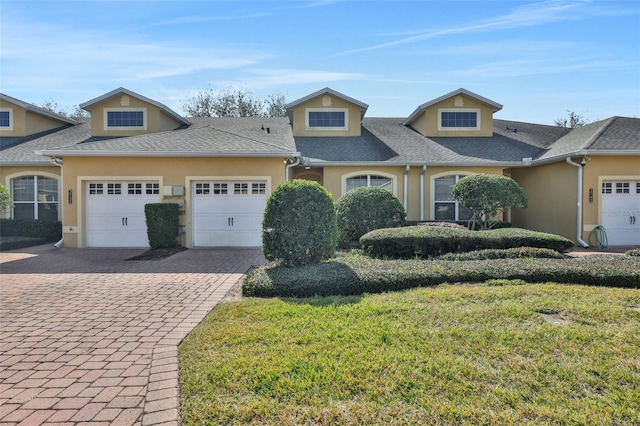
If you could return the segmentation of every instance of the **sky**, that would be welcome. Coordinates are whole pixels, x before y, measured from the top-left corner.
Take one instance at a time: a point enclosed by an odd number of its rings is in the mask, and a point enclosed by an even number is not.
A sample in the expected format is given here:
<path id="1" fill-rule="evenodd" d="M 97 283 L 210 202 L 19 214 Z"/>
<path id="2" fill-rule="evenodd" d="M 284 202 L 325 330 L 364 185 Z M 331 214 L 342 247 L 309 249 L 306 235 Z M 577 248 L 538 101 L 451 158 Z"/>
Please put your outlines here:
<path id="1" fill-rule="evenodd" d="M 249 91 L 258 99 L 281 93 L 289 103 L 326 87 L 368 104 L 367 117 L 407 117 L 420 105 L 462 87 L 504 106 L 493 117 L 548 125 L 574 111 L 590 122 L 616 116 L 640 117 L 640 0 L 463 1 L 457 0 L 389 1 L 327 0 L 264 1 L 81 0 L 75 1 L 0 0 L 0 92 L 37 105 L 51 101 L 68 110 L 121 86 L 159 102 L 182 115 L 184 105 L 200 91 L 234 89 Z"/>

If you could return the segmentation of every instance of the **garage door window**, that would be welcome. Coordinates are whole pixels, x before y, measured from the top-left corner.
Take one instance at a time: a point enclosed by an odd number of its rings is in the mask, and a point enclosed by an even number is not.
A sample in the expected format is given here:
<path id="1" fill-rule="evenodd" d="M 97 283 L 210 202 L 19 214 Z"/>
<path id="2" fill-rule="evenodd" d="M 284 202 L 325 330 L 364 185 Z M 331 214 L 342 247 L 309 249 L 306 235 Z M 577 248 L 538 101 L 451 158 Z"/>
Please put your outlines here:
<path id="1" fill-rule="evenodd" d="M 54 221 L 58 221 L 58 184 L 57 179 L 49 178 L 42 176 L 25 176 L 11 180 L 13 204 L 14 202 L 13 219 L 34 219 Z"/>

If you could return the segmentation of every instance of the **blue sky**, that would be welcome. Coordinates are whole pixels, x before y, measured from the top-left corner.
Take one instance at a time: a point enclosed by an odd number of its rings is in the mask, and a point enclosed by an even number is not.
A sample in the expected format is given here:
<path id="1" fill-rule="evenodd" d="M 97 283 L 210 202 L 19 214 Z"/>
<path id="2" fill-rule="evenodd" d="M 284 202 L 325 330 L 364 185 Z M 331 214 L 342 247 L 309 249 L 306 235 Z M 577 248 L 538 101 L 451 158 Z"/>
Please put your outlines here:
<path id="1" fill-rule="evenodd" d="M 359 1 L 353 0 L 237 1 L 56 1 L 0 0 L 0 91 L 36 105 L 50 100 L 69 108 L 121 86 L 160 102 L 182 114 L 182 105 L 199 90 L 235 88 L 249 90 L 259 98 L 279 92 L 290 102 L 327 86 L 370 105 L 366 116 L 407 117 L 421 104 L 461 87 L 505 105 L 495 118 L 550 124 L 571 109 L 592 121 L 616 115 L 640 117 L 640 0 L 549 1 Z"/>

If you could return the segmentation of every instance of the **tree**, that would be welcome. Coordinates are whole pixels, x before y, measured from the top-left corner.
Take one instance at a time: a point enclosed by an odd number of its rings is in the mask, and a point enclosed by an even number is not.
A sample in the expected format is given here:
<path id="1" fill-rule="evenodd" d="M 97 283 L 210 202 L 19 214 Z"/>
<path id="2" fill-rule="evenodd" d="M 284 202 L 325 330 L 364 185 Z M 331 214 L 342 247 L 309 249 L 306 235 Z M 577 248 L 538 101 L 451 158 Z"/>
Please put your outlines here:
<path id="1" fill-rule="evenodd" d="M 14 207 L 10 193 L 4 185 L 0 183 L 0 215 L 5 215 L 10 209 Z"/>
<path id="2" fill-rule="evenodd" d="M 79 105 L 74 106 L 70 111 L 68 108 L 60 106 L 58 103 L 52 100 L 47 100 L 38 106 L 42 109 L 49 112 L 72 118 L 89 117 L 89 113 L 79 107 Z"/>
<path id="3" fill-rule="evenodd" d="M 583 126 L 589 123 L 582 115 L 572 111 L 567 110 L 568 116 L 556 119 L 554 123 L 556 126 L 568 128 L 574 128 Z"/>
<path id="4" fill-rule="evenodd" d="M 526 208 L 528 205 L 528 200 L 521 187 L 512 179 L 506 176 L 485 174 L 474 174 L 460 179 L 455 185 L 452 191 L 452 196 L 459 201 L 462 205 L 470 210 L 473 214 L 470 220 L 473 230 L 477 224 L 482 229 L 489 229 L 492 225 L 491 218 L 506 209 L 513 208 Z"/>
<path id="5" fill-rule="evenodd" d="M 271 95 L 264 100 L 255 97 L 250 91 L 230 88 L 222 91 L 216 91 L 210 88 L 200 92 L 183 104 L 183 110 L 186 115 L 193 117 L 248 117 L 252 116 L 265 117 L 286 116 L 286 102 L 284 96 L 278 93 Z"/>
<path id="6" fill-rule="evenodd" d="M 336 248 L 338 235 L 335 209 L 331 194 L 326 189 L 316 182 L 298 179 L 284 182 L 275 189 L 268 199 L 264 214 L 262 239 L 263 243 L 263 253 L 268 260 L 280 260 L 286 266 L 295 266 L 318 263 L 333 256 Z"/>

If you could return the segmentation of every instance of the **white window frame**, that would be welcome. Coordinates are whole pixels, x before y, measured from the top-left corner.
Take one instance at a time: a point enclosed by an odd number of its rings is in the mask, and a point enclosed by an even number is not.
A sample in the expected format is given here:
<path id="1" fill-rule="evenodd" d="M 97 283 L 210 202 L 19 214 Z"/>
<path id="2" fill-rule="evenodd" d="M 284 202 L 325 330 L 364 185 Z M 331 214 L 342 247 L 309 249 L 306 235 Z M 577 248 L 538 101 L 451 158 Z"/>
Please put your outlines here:
<path id="1" fill-rule="evenodd" d="M 5 127 L 0 127 L 0 131 L 13 131 L 14 123 L 14 115 L 13 108 L 0 108 L 0 112 L 8 112 L 9 114 L 9 126 Z"/>
<path id="2" fill-rule="evenodd" d="M 309 131 L 344 131 L 348 130 L 349 116 L 349 112 L 347 108 L 306 108 L 305 111 L 305 129 Z M 343 112 L 344 114 L 345 123 L 344 127 L 311 127 L 309 123 L 309 112 Z"/>
<path id="3" fill-rule="evenodd" d="M 457 108 L 439 108 L 438 111 L 438 131 L 479 131 L 481 127 L 481 110 L 477 108 L 467 108 L 463 109 Z M 442 127 L 442 112 L 450 112 L 463 113 L 467 112 L 476 113 L 476 127 Z"/>
<path id="4" fill-rule="evenodd" d="M 435 184 L 437 179 L 452 176 L 456 176 L 456 183 L 464 177 L 472 175 L 477 173 L 466 171 L 459 171 L 453 170 L 436 174 L 435 174 L 430 177 L 430 220 L 436 220 L 435 210 L 435 206 L 437 202 L 447 202 L 445 201 L 439 201 L 435 199 L 436 195 Z M 455 217 L 459 217 L 459 201 L 455 200 L 450 202 L 455 202 Z M 454 221 L 458 221 L 460 219 L 454 219 Z"/>
<path id="5" fill-rule="evenodd" d="M 147 130 L 147 125 L 148 119 L 147 108 L 142 107 L 140 108 L 104 108 L 104 130 L 130 131 L 133 130 Z M 143 126 L 108 126 L 108 112 L 143 112 Z"/>
<path id="6" fill-rule="evenodd" d="M 14 185 L 13 181 L 17 179 L 33 177 L 34 179 L 34 200 L 17 201 L 13 201 L 14 204 L 33 204 L 34 214 L 34 218 L 37 220 L 41 220 L 38 216 L 38 204 L 55 204 L 57 212 L 57 221 L 61 221 L 61 212 L 62 204 L 60 200 L 61 194 L 61 176 L 44 172 L 32 173 L 34 172 L 27 172 L 25 173 L 19 173 L 7 176 L 7 187 L 10 192 L 12 198 L 14 198 Z M 55 201 L 38 201 L 38 177 L 54 180 L 56 182 L 57 192 Z M 14 209 L 10 208 L 10 215 L 11 219 L 15 219 L 14 214 Z"/>
<path id="7" fill-rule="evenodd" d="M 393 174 L 388 173 L 375 170 L 364 170 L 360 171 L 354 172 L 342 175 L 341 181 L 342 185 L 341 191 L 342 195 L 347 194 L 347 181 L 348 179 L 360 176 L 379 176 L 391 179 L 391 186 L 393 195 L 397 197 L 397 176 Z"/>

